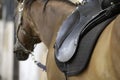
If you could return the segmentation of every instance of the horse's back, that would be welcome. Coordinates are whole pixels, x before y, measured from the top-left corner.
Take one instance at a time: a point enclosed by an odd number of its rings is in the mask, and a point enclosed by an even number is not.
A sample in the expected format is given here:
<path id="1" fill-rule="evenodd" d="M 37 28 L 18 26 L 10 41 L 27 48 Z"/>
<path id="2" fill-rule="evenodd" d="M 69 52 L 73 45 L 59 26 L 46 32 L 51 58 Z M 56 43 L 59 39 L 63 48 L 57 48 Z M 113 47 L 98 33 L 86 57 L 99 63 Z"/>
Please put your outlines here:
<path id="1" fill-rule="evenodd" d="M 99 38 L 92 54 L 90 62 L 86 70 L 80 74 L 76 76 L 70 77 L 69 80 L 79 80 L 77 79 L 82 80 L 120 80 L 120 77 L 117 76 L 119 73 L 120 75 L 119 71 L 120 73 L 119 67 L 120 65 L 117 63 L 119 63 L 118 60 L 120 60 L 120 58 L 117 58 L 117 60 L 116 60 L 116 56 L 113 55 L 116 54 L 116 55 L 120 52 L 120 47 L 118 52 L 116 52 L 116 48 L 118 48 L 120 44 L 120 43 L 117 42 L 120 41 L 120 39 L 117 36 L 115 39 L 115 35 L 119 35 L 120 36 L 120 30 L 119 32 L 120 26 L 119 27 L 120 23 L 120 15 L 118 16 L 116 16 L 118 17 L 114 19 L 105 29 L 101 34 Z M 118 68 L 115 68 L 115 62 L 116 64 L 116 65 Z M 118 70 L 118 73 L 116 73 L 116 69 Z M 118 39 L 119 39 L 119 40 L 116 40 Z"/>

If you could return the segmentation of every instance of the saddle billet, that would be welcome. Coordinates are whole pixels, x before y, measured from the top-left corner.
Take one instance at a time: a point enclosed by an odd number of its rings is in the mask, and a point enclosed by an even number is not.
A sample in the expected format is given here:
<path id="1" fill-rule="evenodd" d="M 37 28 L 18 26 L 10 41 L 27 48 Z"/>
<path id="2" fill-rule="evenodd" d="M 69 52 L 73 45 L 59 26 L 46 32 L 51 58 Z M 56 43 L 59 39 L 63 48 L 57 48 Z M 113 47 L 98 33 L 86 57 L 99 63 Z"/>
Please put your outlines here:
<path id="1" fill-rule="evenodd" d="M 120 13 L 120 7 L 119 9 L 120 3 L 113 5 L 104 10 L 101 9 L 100 5 L 96 4 L 100 7 L 96 10 L 90 8 L 95 7 L 97 6 L 88 7 L 92 10 L 88 12 L 90 13 L 85 12 L 87 13 L 84 12 L 86 8 L 87 10 L 88 8 L 84 6 L 79 6 L 79 7 L 75 13 L 78 11 L 80 11 L 80 18 L 77 26 L 72 26 L 73 30 L 71 32 L 70 30 L 69 36 L 66 31 L 65 34 L 63 35 L 67 35 L 64 39 L 63 37 L 59 38 L 57 36 L 57 39 L 64 40 L 60 42 L 62 43 L 57 43 L 57 41 L 56 40 L 55 53 L 55 57 L 57 65 L 61 71 L 65 72 L 68 76 L 75 75 L 81 72 L 86 68 L 88 63 L 94 47 L 99 36 L 104 29 L 115 17 L 112 17 Z M 67 46 L 71 46 L 72 48 L 71 44 L 69 44 L 72 39 L 75 43 L 73 44 L 75 45 L 72 49 L 74 53 L 70 53 L 69 48 L 68 51 L 67 49 L 68 53 L 65 58 L 64 55 L 64 53 L 59 53 L 60 51 L 60 49 L 64 48 L 64 44 L 66 49 Z M 91 0 L 92 4 L 94 3 L 92 1 L 98 2 L 94 0 Z M 68 59 L 67 57 L 66 59 L 67 55 L 71 56 Z M 87 19 L 84 17 L 89 16 L 89 18 Z M 91 14 L 95 11 L 95 14 L 91 15 Z M 86 5 L 90 4 L 90 2 L 89 1 Z M 62 56 L 60 59 L 59 56 Z M 84 24 L 81 23 L 84 22 Z M 84 20 L 85 18 L 85 22 Z M 56 47 L 57 45 L 57 49 Z M 66 51 L 65 49 L 64 51 Z M 82 10 L 84 11 L 81 11 Z M 77 48 L 74 48 L 75 47 Z M 63 59 L 65 60 L 62 60 Z"/>

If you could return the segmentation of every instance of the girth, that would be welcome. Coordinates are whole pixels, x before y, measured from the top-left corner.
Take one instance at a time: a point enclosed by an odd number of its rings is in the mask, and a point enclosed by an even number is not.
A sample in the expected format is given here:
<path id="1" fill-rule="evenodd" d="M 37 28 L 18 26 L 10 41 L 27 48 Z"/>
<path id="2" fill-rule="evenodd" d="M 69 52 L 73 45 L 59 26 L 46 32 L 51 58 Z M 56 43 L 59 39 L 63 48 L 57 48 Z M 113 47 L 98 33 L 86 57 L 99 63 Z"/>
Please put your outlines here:
<path id="1" fill-rule="evenodd" d="M 112 6 L 107 8 L 107 9 L 102 10 L 101 8 L 101 4 L 96 0 L 88 0 L 88 1 L 85 5 L 81 6 L 77 6 L 79 7 L 65 20 L 60 29 L 58 33 L 57 40 L 56 38 L 55 51 L 55 57 L 58 68 L 62 71 L 69 76 L 78 74 L 79 73 L 83 71 L 87 66 L 89 62 L 90 58 L 92 54 L 92 52 L 98 39 L 100 35 L 104 29 L 115 17 L 115 15 L 119 14 L 120 10 L 120 4 L 112 5 Z"/>

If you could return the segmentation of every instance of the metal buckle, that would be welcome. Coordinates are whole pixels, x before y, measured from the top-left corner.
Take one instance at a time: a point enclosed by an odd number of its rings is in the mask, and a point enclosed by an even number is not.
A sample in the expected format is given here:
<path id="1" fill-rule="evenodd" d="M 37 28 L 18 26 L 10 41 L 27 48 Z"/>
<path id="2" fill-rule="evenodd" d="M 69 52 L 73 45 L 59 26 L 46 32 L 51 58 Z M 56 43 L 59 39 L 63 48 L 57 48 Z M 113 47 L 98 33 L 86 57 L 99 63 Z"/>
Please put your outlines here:
<path id="1" fill-rule="evenodd" d="M 18 11 L 21 12 L 22 12 L 24 8 L 24 4 L 25 0 L 22 1 L 24 2 L 19 3 L 18 6 Z"/>

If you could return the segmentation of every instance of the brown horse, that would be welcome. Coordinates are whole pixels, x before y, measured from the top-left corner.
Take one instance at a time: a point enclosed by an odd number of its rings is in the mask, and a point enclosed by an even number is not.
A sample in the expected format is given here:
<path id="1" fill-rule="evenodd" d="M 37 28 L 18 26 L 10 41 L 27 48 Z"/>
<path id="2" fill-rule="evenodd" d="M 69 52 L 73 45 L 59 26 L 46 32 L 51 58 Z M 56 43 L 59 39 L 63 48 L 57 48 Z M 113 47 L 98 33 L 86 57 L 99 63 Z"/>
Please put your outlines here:
<path id="1" fill-rule="evenodd" d="M 47 72 L 48 80 L 66 80 L 66 78 L 64 74 L 59 70 L 56 64 L 54 57 L 54 50 L 53 46 L 54 46 L 57 33 L 61 25 L 68 15 L 69 15 L 73 12 L 76 7 L 76 6 L 67 1 L 61 0 L 49 0 L 49 1 L 46 6 L 46 2 L 48 1 L 38 0 L 26 0 L 25 3 L 22 15 L 22 19 L 20 27 L 18 32 L 18 36 L 20 43 L 17 43 L 16 50 L 23 51 L 25 52 L 22 54 L 26 54 L 28 56 L 30 51 L 34 49 L 33 45 L 41 41 L 46 45 L 49 51 L 47 58 L 47 64 L 46 62 L 47 68 Z M 120 62 L 119 64 L 120 58 L 120 34 L 120 30 L 119 32 L 120 24 L 120 16 L 117 16 L 106 28 L 102 33 L 98 40 L 98 41 L 95 47 L 88 66 L 83 72 L 78 75 L 69 77 L 68 76 L 67 80 L 120 80 Z M 24 51 L 24 48 L 21 48 L 20 42 L 27 50 L 28 48 L 28 51 Z M 19 54 L 21 52 L 18 52 L 15 54 Z M 23 1 L 18 0 L 21 2 Z"/>

